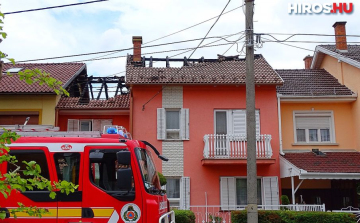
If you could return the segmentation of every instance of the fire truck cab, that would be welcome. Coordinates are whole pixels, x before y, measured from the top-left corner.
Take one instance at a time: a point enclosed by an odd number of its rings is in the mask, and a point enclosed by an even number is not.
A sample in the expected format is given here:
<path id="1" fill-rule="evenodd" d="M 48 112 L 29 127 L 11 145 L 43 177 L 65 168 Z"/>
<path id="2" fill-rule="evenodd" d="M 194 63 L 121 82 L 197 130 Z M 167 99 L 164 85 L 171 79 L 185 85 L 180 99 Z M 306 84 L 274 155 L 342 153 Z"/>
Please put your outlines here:
<path id="1" fill-rule="evenodd" d="M 7 200 L 0 195 L 0 207 L 7 212 L 12 209 L 18 207 L 17 201 L 27 206 L 34 206 L 48 209 L 50 213 L 40 217 L 32 217 L 25 213 L 17 213 L 17 220 L 9 213 L 3 222 L 50 223 L 73 223 L 77 222 L 88 223 L 116 223 L 120 222 L 159 223 L 175 222 L 175 215 L 170 209 L 166 194 L 161 189 L 159 179 L 152 156 L 153 151 L 161 160 L 167 160 L 148 142 L 131 139 L 130 135 L 122 128 L 115 126 L 105 126 L 104 134 L 98 133 L 98 138 L 94 132 L 85 136 L 83 131 L 76 136 L 77 132 L 66 132 L 48 131 L 44 132 L 32 131 L 20 131 L 21 138 L 9 145 L 11 154 L 16 156 L 20 167 L 23 161 L 35 161 L 41 166 L 42 176 L 52 181 L 68 181 L 80 186 L 75 192 L 68 195 L 58 192 L 55 199 L 50 199 L 48 190 L 18 191 L 13 191 Z M 3 162 L 0 166 L 1 173 L 13 171 L 16 167 Z"/>

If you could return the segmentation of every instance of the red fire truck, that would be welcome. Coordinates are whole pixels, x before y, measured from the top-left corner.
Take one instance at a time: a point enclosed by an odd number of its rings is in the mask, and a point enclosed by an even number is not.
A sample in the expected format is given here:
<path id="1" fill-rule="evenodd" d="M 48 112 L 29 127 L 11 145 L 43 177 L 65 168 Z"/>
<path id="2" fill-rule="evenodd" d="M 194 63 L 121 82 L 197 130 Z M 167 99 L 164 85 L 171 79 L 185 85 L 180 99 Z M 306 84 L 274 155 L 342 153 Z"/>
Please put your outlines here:
<path id="1" fill-rule="evenodd" d="M 50 223 L 73 223 L 77 222 L 88 223 L 116 223 L 120 222 L 159 223 L 175 222 L 175 215 L 170 209 L 166 194 L 161 190 L 158 175 L 152 157 L 152 151 L 162 160 L 167 161 L 165 157 L 161 156 L 154 146 L 145 141 L 133 140 L 125 129 L 114 126 L 104 126 L 104 134 L 89 132 L 76 132 L 40 131 L 36 128 L 25 131 L 21 129 L 19 133 L 23 137 L 9 145 L 12 154 L 17 157 L 19 165 L 24 161 L 35 160 L 42 168 L 42 176 L 52 181 L 66 180 L 80 186 L 75 192 L 68 195 L 58 192 L 55 200 L 49 197 L 49 191 L 43 190 L 38 190 L 19 192 L 14 190 L 8 200 L 0 195 L 0 207 L 7 212 L 12 209 L 17 207 L 17 201 L 27 206 L 34 206 L 47 209 L 51 212 L 41 217 L 31 217 L 24 213 L 17 214 L 17 220 L 9 213 L 3 222 Z M 2 173 L 14 170 L 10 164 L 2 163 L 0 167 Z"/>

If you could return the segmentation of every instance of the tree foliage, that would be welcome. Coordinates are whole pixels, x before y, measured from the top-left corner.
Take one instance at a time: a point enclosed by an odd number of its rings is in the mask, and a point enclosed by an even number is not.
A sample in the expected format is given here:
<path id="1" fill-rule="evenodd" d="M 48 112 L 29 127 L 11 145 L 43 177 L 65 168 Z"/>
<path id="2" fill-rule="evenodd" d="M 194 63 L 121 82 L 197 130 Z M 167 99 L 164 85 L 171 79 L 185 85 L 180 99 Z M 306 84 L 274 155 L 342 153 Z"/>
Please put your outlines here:
<path id="1" fill-rule="evenodd" d="M 52 182 L 41 175 L 41 167 L 34 161 L 22 161 L 26 168 L 22 170 L 15 156 L 10 155 L 10 149 L 8 146 L 21 137 L 15 133 L 5 129 L 0 130 L 0 164 L 7 162 L 8 166 L 12 165 L 15 166 L 15 170 L 4 173 L 0 173 L 0 195 L 7 199 L 15 191 L 22 191 L 38 189 L 51 191 L 49 195 L 54 200 L 57 191 L 68 195 L 76 190 L 78 186 L 70 182 L 64 181 Z M 64 94 L 68 96 L 69 94 L 62 86 L 62 82 L 55 79 L 50 74 L 38 69 L 27 69 L 16 74 L 6 74 L 9 75 L 14 75 L 18 76 L 20 80 L 24 81 L 28 84 L 32 84 L 36 83 L 40 85 L 46 85 L 52 89 L 57 94 Z M 21 212 L 26 213 L 30 216 L 36 216 L 40 217 L 45 214 L 49 213 L 48 209 L 33 207 L 35 206 L 28 206 L 19 202 L 19 207 L 10 210 L 10 212 L 15 218 L 17 213 Z M 15 60 L 10 57 L 0 50 L 0 81 L 2 76 L 2 69 L 3 63 L 1 59 L 6 59 L 15 65 Z M 3 22 L 4 14 L 0 13 L 0 34 L 2 38 L 1 41 L 7 37 L 7 35 L 3 30 Z M 4 211 L 0 211 L 0 219 L 5 219 L 7 213 Z"/>

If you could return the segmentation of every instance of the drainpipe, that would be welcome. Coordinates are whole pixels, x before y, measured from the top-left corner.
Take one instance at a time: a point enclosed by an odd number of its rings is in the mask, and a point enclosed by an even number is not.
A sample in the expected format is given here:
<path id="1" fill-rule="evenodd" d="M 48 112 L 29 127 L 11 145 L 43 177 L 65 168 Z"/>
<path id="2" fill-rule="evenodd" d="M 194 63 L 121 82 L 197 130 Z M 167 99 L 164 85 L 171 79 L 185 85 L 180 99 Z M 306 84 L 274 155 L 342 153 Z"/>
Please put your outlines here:
<path id="1" fill-rule="evenodd" d="M 282 137 L 281 119 L 281 115 L 280 102 L 280 94 L 277 94 L 278 110 L 278 115 L 279 131 L 279 139 L 280 151 L 280 155 L 285 155 L 284 151 L 283 153 Z"/>

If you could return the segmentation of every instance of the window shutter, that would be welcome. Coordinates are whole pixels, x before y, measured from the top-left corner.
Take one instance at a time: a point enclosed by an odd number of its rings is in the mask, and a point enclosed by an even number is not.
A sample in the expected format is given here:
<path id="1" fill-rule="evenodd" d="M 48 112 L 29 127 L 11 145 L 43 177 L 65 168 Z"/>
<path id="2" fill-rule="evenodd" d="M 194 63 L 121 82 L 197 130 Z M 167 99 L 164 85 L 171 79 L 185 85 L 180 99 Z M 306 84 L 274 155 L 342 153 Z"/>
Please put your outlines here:
<path id="1" fill-rule="evenodd" d="M 181 178 L 181 182 L 180 205 L 180 209 L 185 210 L 190 210 L 190 177 L 183 177 Z"/>
<path id="2" fill-rule="evenodd" d="M 330 129 L 330 117 L 315 117 L 317 116 L 309 117 L 301 117 L 301 116 L 295 118 L 296 126 L 297 129 Z"/>
<path id="3" fill-rule="evenodd" d="M 279 205 L 279 194 L 278 181 L 278 177 L 276 176 L 272 177 L 264 177 L 262 178 L 263 182 L 264 200 L 265 209 L 268 210 L 275 210 L 279 208 L 277 207 L 265 206 L 268 205 Z"/>
<path id="4" fill-rule="evenodd" d="M 245 135 L 246 135 L 246 110 L 233 110 L 232 114 L 233 128 L 232 134 Z"/>
<path id="5" fill-rule="evenodd" d="M 260 114 L 259 110 L 255 110 L 256 125 L 256 135 L 260 135 Z"/>
<path id="6" fill-rule="evenodd" d="M 164 140 L 165 138 L 166 127 L 165 118 L 165 109 L 163 108 L 158 108 L 157 111 L 157 139 L 160 140 Z"/>
<path id="7" fill-rule="evenodd" d="M 67 131 L 79 131 L 79 120 L 77 119 L 68 119 Z"/>
<path id="8" fill-rule="evenodd" d="M 189 138 L 189 109 L 181 109 L 180 113 L 180 117 L 181 117 L 180 123 L 181 139 L 184 140 L 188 140 Z"/>
<path id="9" fill-rule="evenodd" d="M 236 205 L 236 199 L 235 182 L 235 178 L 233 177 L 221 177 L 220 180 L 220 198 L 221 210 L 234 210 Z"/>

